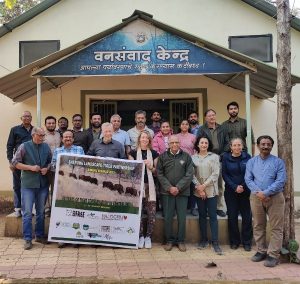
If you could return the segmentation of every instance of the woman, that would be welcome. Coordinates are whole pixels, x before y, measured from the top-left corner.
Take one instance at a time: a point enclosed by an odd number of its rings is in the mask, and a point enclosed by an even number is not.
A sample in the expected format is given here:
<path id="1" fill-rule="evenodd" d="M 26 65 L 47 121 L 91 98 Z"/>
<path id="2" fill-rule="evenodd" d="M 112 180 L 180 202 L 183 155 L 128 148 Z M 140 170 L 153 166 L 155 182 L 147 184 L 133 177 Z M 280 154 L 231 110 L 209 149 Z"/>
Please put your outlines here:
<path id="1" fill-rule="evenodd" d="M 173 133 L 172 128 L 171 130 L 169 122 L 165 121 L 163 122 L 161 122 L 160 130 L 155 136 L 153 139 L 152 144 L 153 149 L 160 155 L 161 154 L 165 152 L 168 148 L 168 142 L 169 138 Z"/>
<path id="2" fill-rule="evenodd" d="M 185 152 L 192 156 L 195 152 L 194 145 L 196 140 L 196 136 L 190 133 L 189 132 L 189 128 L 190 126 L 188 120 L 182 120 L 180 126 L 180 131 L 176 136 L 178 137 L 180 144 L 180 148 Z M 195 184 L 191 183 L 190 190 L 191 194 L 189 197 L 188 203 L 188 207 L 190 211 L 193 216 L 198 216 L 198 211 L 196 207 L 196 198 L 193 194 L 194 190 L 194 185 Z"/>
<path id="3" fill-rule="evenodd" d="M 144 190 L 142 206 L 143 207 L 142 211 L 146 211 L 147 215 L 147 225 L 146 236 L 144 236 L 143 223 L 141 217 L 140 228 L 140 235 L 138 247 L 141 248 L 145 247 L 149 249 L 152 247 L 151 238 L 153 232 L 155 220 L 156 208 L 156 194 L 154 181 L 153 177 L 153 173 L 155 172 L 157 161 L 159 154 L 154 150 L 152 150 L 151 146 L 152 138 L 149 132 L 144 130 L 139 135 L 137 141 L 137 149 L 131 151 L 129 155 L 129 159 L 134 160 L 143 160 L 145 165 L 144 186 Z"/>
<path id="4" fill-rule="evenodd" d="M 218 239 L 218 231 L 217 208 L 218 183 L 218 179 L 220 168 L 218 155 L 211 152 L 212 148 L 212 142 L 206 137 L 200 136 L 196 139 L 195 146 L 196 154 L 192 156 L 193 162 L 195 167 L 195 171 L 193 181 L 195 185 L 195 190 L 194 195 L 196 196 L 199 215 L 199 220 L 201 239 L 198 248 L 203 249 L 208 246 L 207 229 L 207 215 L 208 213 L 211 232 L 211 241 L 214 251 L 218 254 L 222 254 L 222 250 L 219 246 Z"/>
<path id="5" fill-rule="evenodd" d="M 246 152 L 242 151 L 243 147 L 243 141 L 239 138 L 233 138 L 230 142 L 231 153 L 224 153 L 222 160 L 222 175 L 225 182 L 225 191 L 224 195 L 227 208 L 228 218 L 228 225 L 229 237 L 231 249 L 237 249 L 242 242 L 245 251 L 251 251 L 252 235 L 252 219 L 249 196 L 250 198 L 250 192 L 245 183 L 244 177 L 246 169 L 246 163 L 252 157 Z M 238 223 L 238 215 L 240 211 L 242 218 L 242 231 L 240 235 Z"/>

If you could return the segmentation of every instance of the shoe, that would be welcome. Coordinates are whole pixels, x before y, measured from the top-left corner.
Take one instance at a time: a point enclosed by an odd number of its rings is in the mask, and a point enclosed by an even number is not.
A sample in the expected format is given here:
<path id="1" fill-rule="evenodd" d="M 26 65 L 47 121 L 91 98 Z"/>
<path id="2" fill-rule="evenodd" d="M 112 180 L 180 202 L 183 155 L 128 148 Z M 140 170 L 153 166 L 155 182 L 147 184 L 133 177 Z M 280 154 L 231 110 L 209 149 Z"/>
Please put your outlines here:
<path id="1" fill-rule="evenodd" d="M 36 237 L 35 240 L 35 242 L 37 242 L 45 245 L 50 243 L 48 241 L 46 238 L 39 237 Z"/>
<path id="2" fill-rule="evenodd" d="M 147 249 L 151 249 L 152 247 L 151 238 L 150 237 L 146 237 L 145 240 L 145 248 Z"/>
<path id="3" fill-rule="evenodd" d="M 255 252 L 257 253 L 253 256 L 252 256 L 251 260 L 254 262 L 259 262 L 263 260 L 267 257 L 267 254 L 265 253 Z"/>
<path id="4" fill-rule="evenodd" d="M 164 247 L 165 251 L 171 251 L 173 247 L 173 244 L 171 243 L 167 243 Z"/>
<path id="5" fill-rule="evenodd" d="M 226 217 L 226 213 L 222 210 L 217 210 L 216 212 L 218 216 L 222 217 Z"/>
<path id="6" fill-rule="evenodd" d="M 142 235 L 139 239 L 138 245 L 138 249 L 139 247 L 140 249 L 144 247 L 145 241 L 145 239 Z"/>
<path id="7" fill-rule="evenodd" d="M 244 245 L 244 250 L 247 251 L 251 251 L 251 245 Z"/>
<path id="8" fill-rule="evenodd" d="M 22 217 L 21 210 L 17 209 L 15 209 L 14 216 L 18 218 L 21 217 Z"/>
<path id="9" fill-rule="evenodd" d="M 214 242 L 213 241 L 212 246 L 216 254 L 220 255 L 224 254 L 223 253 L 218 243 L 219 242 Z"/>
<path id="10" fill-rule="evenodd" d="M 63 248 L 67 245 L 65 243 L 59 242 L 58 244 L 58 248 Z"/>
<path id="11" fill-rule="evenodd" d="M 198 209 L 194 208 L 192 209 L 191 210 L 191 215 L 196 216 L 198 216 Z"/>
<path id="12" fill-rule="evenodd" d="M 200 249 L 204 249 L 208 247 L 209 245 L 208 241 L 201 241 L 198 246 L 197 248 Z"/>
<path id="13" fill-rule="evenodd" d="M 233 244 L 229 246 L 231 247 L 230 248 L 233 250 L 237 250 L 239 247 L 239 245 Z"/>
<path id="14" fill-rule="evenodd" d="M 45 211 L 45 217 L 50 217 L 51 216 L 51 212 L 50 208 L 46 208 Z"/>
<path id="15" fill-rule="evenodd" d="M 30 240 L 26 240 L 24 244 L 24 250 L 30 250 L 32 247 L 32 241 Z"/>
<path id="16" fill-rule="evenodd" d="M 269 267 L 274 267 L 279 264 L 279 260 L 276 258 L 272 257 L 268 255 L 267 254 L 266 260 L 264 262 L 264 266 Z"/>
<path id="17" fill-rule="evenodd" d="M 179 251 L 184 252 L 186 252 L 186 247 L 184 243 L 178 243 L 178 247 Z"/>

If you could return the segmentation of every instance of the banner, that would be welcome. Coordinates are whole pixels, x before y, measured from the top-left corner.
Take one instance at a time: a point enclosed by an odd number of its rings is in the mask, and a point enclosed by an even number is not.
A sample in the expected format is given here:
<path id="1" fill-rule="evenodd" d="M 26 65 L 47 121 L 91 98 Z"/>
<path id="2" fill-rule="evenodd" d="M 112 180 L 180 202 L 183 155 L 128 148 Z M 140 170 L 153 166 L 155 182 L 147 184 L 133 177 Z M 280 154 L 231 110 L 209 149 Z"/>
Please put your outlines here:
<path id="1" fill-rule="evenodd" d="M 144 165 L 142 161 L 123 160 L 119 159 L 95 157 L 80 155 L 65 154 L 59 155 L 56 167 L 55 181 L 48 240 L 56 242 L 97 245 L 133 248 L 137 248 L 139 233 L 141 211 L 143 183 L 144 183 Z"/>

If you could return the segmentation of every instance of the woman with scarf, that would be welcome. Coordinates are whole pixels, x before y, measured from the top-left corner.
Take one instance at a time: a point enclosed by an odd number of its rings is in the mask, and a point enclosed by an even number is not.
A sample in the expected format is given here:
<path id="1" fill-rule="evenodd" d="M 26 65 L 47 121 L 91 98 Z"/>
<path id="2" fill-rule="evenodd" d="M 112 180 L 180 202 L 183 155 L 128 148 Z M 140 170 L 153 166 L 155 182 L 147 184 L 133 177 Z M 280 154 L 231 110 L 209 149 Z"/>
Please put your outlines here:
<path id="1" fill-rule="evenodd" d="M 153 173 L 155 172 L 157 161 L 159 155 L 156 151 L 152 149 L 151 142 L 152 142 L 152 138 L 149 132 L 144 130 L 140 132 L 137 142 L 137 149 L 131 151 L 129 155 L 129 159 L 134 160 L 143 160 L 145 165 L 144 186 L 143 198 L 142 207 L 142 211 L 146 211 L 147 217 L 147 224 L 146 235 L 144 235 L 144 230 L 143 226 L 142 217 L 140 224 L 140 235 L 138 247 L 141 248 L 146 247 L 144 248 L 150 249 L 152 246 L 151 239 L 154 227 L 156 210 L 156 193 L 154 181 L 153 177 Z"/>

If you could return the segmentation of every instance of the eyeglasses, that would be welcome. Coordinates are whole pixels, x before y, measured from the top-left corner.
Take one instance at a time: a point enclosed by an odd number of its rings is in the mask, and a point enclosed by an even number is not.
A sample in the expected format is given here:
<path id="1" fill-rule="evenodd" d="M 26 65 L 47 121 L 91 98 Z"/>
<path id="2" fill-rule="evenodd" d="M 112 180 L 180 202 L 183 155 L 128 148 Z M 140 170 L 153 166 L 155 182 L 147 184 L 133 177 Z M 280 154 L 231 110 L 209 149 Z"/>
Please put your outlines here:
<path id="1" fill-rule="evenodd" d="M 41 137 L 45 137 L 45 134 L 41 134 L 35 133 L 37 136 Z"/>
<path id="2" fill-rule="evenodd" d="M 169 142 L 169 144 L 179 144 L 179 142 Z"/>

